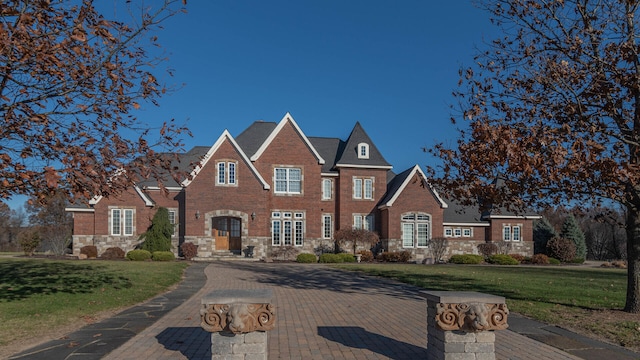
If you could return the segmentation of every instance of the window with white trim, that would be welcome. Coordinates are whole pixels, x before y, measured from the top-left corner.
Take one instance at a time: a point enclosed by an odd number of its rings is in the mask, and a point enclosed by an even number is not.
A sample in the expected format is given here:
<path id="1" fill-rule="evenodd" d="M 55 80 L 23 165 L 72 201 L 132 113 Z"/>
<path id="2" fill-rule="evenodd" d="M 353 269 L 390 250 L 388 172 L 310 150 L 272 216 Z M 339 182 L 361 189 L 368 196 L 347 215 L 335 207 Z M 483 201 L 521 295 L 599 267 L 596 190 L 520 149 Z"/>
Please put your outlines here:
<path id="1" fill-rule="evenodd" d="M 217 162 L 217 166 L 216 185 L 237 185 L 236 176 L 236 172 L 237 162 L 229 162 L 221 161 Z"/>
<path id="2" fill-rule="evenodd" d="M 169 220 L 169 221 L 173 226 L 174 231 L 172 235 L 172 236 L 176 236 L 178 233 L 177 213 L 177 211 L 175 210 L 168 210 Z"/>
<path id="3" fill-rule="evenodd" d="M 302 170 L 299 168 L 274 168 L 274 181 L 275 185 L 274 192 L 280 194 L 300 194 L 302 189 L 301 183 L 302 181 Z"/>
<path id="4" fill-rule="evenodd" d="M 359 160 L 360 159 L 369 159 L 369 145 L 366 143 L 359 143 L 358 146 L 357 151 Z"/>
<path id="5" fill-rule="evenodd" d="M 277 246 L 285 245 L 286 246 L 302 246 L 304 241 L 305 221 L 303 212 L 298 212 L 294 213 L 290 212 L 276 212 L 272 212 L 271 227 L 272 245 Z"/>
<path id="6" fill-rule="evenodd" d="M 330 179 L 323 179 L 322 182 L 322 200 L 330 200 L 332 199 L 332 195 L 333 181 Z"/>
<path id="7" fill-rule="evenodd" d="M 333 226 L 332 215 L 330 214 L 324 214 L 322 217 L 323 237 L 325 239 L 331 239 L 333 234 Z"/>
<path id="8" fill-rule="evenodd" d="M 418 247 L 427 247 L 430 239 L 431 219 L 430 214 L 410 213 L 402 215 L 401 220 L 401 224 L 403 247 L 407 248 Z"/>
<path id="9" fill-rule="evenodd" d="M 363 178 L 353 177 L 353 199 L 364 199 L 369 200 L 373 199 L 374 187 L 374 178 Z"/>
<path id="10" fill-rule="evenodd" d="M 472 229 L 470 228 L 464 228 L 462 234 L 463 237 L 471 237 L 472 235 Z"/>
<path id="11" fill-rule="evenodd" d="M 353 228 L 356 229 L 366 229 L 364 230 L 374 231 L 374 216 L 371 214 L 366 215 L 360 214 L 353 214 Z"/>
<path id="12" fill-rule="evenodd" d="M 447 237 L 452 237 L 453 235 L 453 229 L 448 227 L 445 227 L 444 230 L 444 236 Z"/>
<path id="13" fill-rule="evenodd" d="M 111 235 L 117 235 L 132 236 L 134 232 L 134 209 L 123 209 L 115 208 L 111 210 L 111 215 L 110 219 L 111 223 Z"/>
<path id="14" fill-rule="evenodd" d="M 518 225 L 504 224 L 503 227 L 503 235 L 502 240 L 505 241 L 521 241 L 522 239 L 522 225 Z"/>

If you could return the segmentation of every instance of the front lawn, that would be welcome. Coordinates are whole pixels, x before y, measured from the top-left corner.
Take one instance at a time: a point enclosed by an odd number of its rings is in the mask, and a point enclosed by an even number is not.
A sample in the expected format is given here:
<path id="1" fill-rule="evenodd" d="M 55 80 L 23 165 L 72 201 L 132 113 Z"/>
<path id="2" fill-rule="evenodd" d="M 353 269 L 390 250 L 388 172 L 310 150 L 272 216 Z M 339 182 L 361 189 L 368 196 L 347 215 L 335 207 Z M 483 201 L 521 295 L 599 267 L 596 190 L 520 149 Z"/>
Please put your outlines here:
<path id="1" fill-rule="evenodd" d="M 612 343 L 625 346 L 640 352 L 640 315 L 624 313 L 620 310 L 624 307 L 626 290 L 626 270 L 576 267 L 524 266 L 448 265 L 382 264 L 335 265 L 344 269 L 364 272 L 373 275 L 391 278 L 426 289 L 448 291 L 475 291 L 505 297 L 509 310 L 551 324 L 562 326 L 590 336 L 606 340 Z"/>
<path id="2" fill-rule="evenodd" d="M 87 260 L 83 261 L 16 258 L 0 258 L 0 328 L 0 347 L 6 345 L 45 335 L 71 324 L 86 324 L 92 322 L 99 313 L 127 307 L 148 299 L 164 291 L 181 280 L 184 269 L 189 265 L 184 262 L 144 262 Z"/>

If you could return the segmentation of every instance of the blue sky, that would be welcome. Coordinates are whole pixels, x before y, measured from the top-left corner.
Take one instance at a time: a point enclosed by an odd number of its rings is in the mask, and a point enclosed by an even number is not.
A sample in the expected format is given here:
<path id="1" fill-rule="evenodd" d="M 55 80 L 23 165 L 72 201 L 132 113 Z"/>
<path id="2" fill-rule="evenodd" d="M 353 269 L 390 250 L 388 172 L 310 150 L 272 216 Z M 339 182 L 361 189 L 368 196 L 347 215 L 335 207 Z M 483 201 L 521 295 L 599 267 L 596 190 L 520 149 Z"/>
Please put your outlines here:
<path id="1" fill-rule="evenodd" d="M 400 172 L 416 164 L 423 166 L 435 163 L 422 149 L 440 141 L 455 143 L 457 133 L 449 120 L 451 113 L 449 105 L 455 102 L 451 94 L 458 81 L 458 69 L 472 65 L 476 47 L 500 35 L 489 21 L 488 14 L 474 7 L 471 0 L 436 1 L 414 0 L 391 1 L 371 0 L 313 0 L 309 1 L 251 0 L 190 1 L 187 5 L 187 12 L 168 19 L 158 37 L 169 58 L 165 66 L 173 69 L 174 76 L 164 78 L 165 82 L 180 89 L 161 98 L 159 107 L 148 104 L 136 115 L 144 122 L 155 125 L 172 118 L 187 124 L 195 136 L 185 139 L 185 149 L 198 145 L 210 146 L 226 128 L 235 137 L 255 120 L 278 121 L 289 111 L 307 136 L 339 137 L 345 140 L 358 120 L 395 171 Z M 16 198 L 8 203 L 13 208 L 23 204 L 24 198 Z"/>

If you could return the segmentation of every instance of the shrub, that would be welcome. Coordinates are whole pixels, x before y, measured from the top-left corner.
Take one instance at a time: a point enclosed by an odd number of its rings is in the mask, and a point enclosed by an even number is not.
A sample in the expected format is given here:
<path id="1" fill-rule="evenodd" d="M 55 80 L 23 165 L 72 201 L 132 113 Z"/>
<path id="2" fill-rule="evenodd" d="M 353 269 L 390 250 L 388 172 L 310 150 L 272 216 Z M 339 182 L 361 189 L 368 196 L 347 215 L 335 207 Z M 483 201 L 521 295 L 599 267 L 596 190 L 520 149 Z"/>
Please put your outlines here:
<path id="1" fill-rule="evenodd" d="M 577 257 L 573 259 L 570 262 L 570 263 L 575 264 L 582 264 L 586 261 L 585 260 L 584 258 Z"/>
<path id="2" fill-rule="evenodd" d="M 151 254 L 149 251 L 145 250 L 131 250 L 133 251 L 129 251 L 126 255 L 126 258 L 133 261 L 143 261 L 150 260 L 151 258 Z"/>
<path id="3" fill-rule="evenodd" d="M 565 238 L 560 237 L 556 237 L 548 241 L 547 246 L 547 254 L 551 257 L 555 258 L 563 262 L 569 262 L 575 258 L 576 254 L 576 248 L 574 243 L 570 240 Z"/>
<path id="4" fill-rule="evenodd" d="M 616 268 L 625 269 L 627 269 L 627 262 L 625 261 L 613 261 L 611 265 Z"/>
<path id="5" fill-rule="evenodd" d="M 525 261 L 526 261 L 527 258 L 523 255 L 519 254 L 509 254 L 509 256 L 521 263 Z"/>
<path id="6" fill-rule="evenodd" d="M 479 253 L 485 257 L 486 258 L 490 257 L 492 255 L 497 254 L 498 250 L 498 246 L 496 244 L 492 243 L 482 243 L 477 246 L 478 248 Z"/>
<path id="7" fill-rule="evenodd" d="M 317 261 L 316 257 L 314 254 L 306 253 L 302 253 L 298 255 L 296 259 L 296 262 L 301 263 L 316 263 Z"/>
<path id="8" fill-rule="evenodd" d="M 342 259 L 342 262 L 356 262 L 356 259 L 354 255 L 349 253 L 341 253 L 336 255 Z"/>
<path id="9" fill-rule="evenodd" d="M 549 258 L 549 260 L 548 258 L 549 264 L 554 265 L 559 265 L 562 263 L 557 259 L 553 258 Z"/>
<path id="10" fill-rule="evenodd" d="M 374 232 L 365 229 L 349 228 L 344 228 L 346 229 L 341 229 L 335 232 L 334 237 L 336 251 L 341 248 L 347 243 L 351 243 L 353 251 L 352 253 L 355 254 L 357 250 L 358 246 L 372 247 L 379 242 L 379 236 Z"/>
<path id="11" fill-rule="evenodd" d="M 89 258 L 97 258 L 98 254 L 97 247 L 93 245 L 86 245 L 88 246 L 83 246 L 80 250 L 80 254 L 86 255 L 88 259 Z"/>
<path id="12" fill-rule="evenodd" d="M 157 251 L 152 253 L 151 259 L 155 261 L 171 261 L 175 260 L 175 255 L 170 251 Z"/>
<path id="13" fill-rule="evenodd" d="M 184 243 L 180 245 L 180 250 L 181 248 L 182 253 L 186 260 L 190 260 L 197 256 L 198 246 L 194 244 L 191 242 L 184 242 Z"/>
<path id="14" fill-rule="evenodd" d="M 323 263 L 339 263 L 343 262 L 343 258 L 337 254 L 327 253 L 320 255 L 318 262 Z"/>
<path id="15" fill-rule="evenodd" d="M 443 237 L 437 237 L 429 240 L 429 247 L 433 255 L 435 262 L 438 263 L 442 262 L 442 258 L 446 252 L 448 247 L 448 242 L 447 238 Z"/>
<path id="16" fill-rule="evenodd" d="M 461 255 L 452 255 L 449 260 L 450 263 L 459 264 L 480 264 L 484 261 L 484 257 L 480 255 L 470 254 L 465 254 Z"/>
<path id="17" fill-rule="evenodd" d="M 549 259 L 547 255 L 543 254 L 539 253 L 541 254 L 536 254 L 532 256 L 530 261 L 532 265 L 533 264 L 537 264 L 544 265 L 549 264 Z"/>
<path id="18" fill-rule="evenodd" d="M 401 251 L 399 252 L 384 252 L 378 255 L 378 260 L 385 262 L 408 262 L 411 258 L 411 252 L 407 251 Z"/>
<path id="19" fill-rule="evenodd" d="M 39 246 L 41 241 L 40 236 L 38 231 L 33 229 L 29 229 L 24 231 L 20 233 L 18 237 L 20 246 L 26 256 L 32 256 Z"/>
<path id="20" fill-rule="evenodd" d="M 373 253 L 369 250 L 362 250 L 357 252 L 359 253 L 357 254 L 361 255 L 361 262 L 372 262 L 374 259 Z"/>
<path id="21" fill-rule="evenodd" d="M 100 257 L 103 259 L 108 260 L 115 260 L 124 259 L 125 255 L 125 251 L 118 247 L 111 247 L 106 249 Z"/>
<path id="22" fill-rule="evenodd" d="M 174 232 L 174 225 L 170 223 L 169 214 L 168 210 L 164 207 L 160 207 L 153 216 L 151 224 L 145 232 L 140 235 L 139 239 L 144 241 L 140 246 L 141 249 L 151 252 L 164 251 L 171 251 L 171 237 Z"/>
<path id="23" fill-rule="evenodd" d="M 490 256 L 489 255 L 488 262 L 492 264 L 503 265 L 518 265 L 519 263 L 520 262 L 509 255 L 501 254 L 495 254 Z"/>

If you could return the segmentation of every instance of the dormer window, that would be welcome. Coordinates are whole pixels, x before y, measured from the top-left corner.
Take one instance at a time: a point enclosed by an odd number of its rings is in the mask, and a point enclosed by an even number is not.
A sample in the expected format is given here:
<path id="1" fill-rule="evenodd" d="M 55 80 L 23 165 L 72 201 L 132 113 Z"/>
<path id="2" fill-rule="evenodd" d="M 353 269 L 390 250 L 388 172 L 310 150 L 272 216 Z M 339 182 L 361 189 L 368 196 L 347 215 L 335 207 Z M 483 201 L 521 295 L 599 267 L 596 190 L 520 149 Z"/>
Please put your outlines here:
<path id="1" fill-rule="evenodd" d="M 358 158 L 361 159 L 369 159 L 369 145 L 366 143 L 361 143 L 359 144 L 358 145 Z"/>

